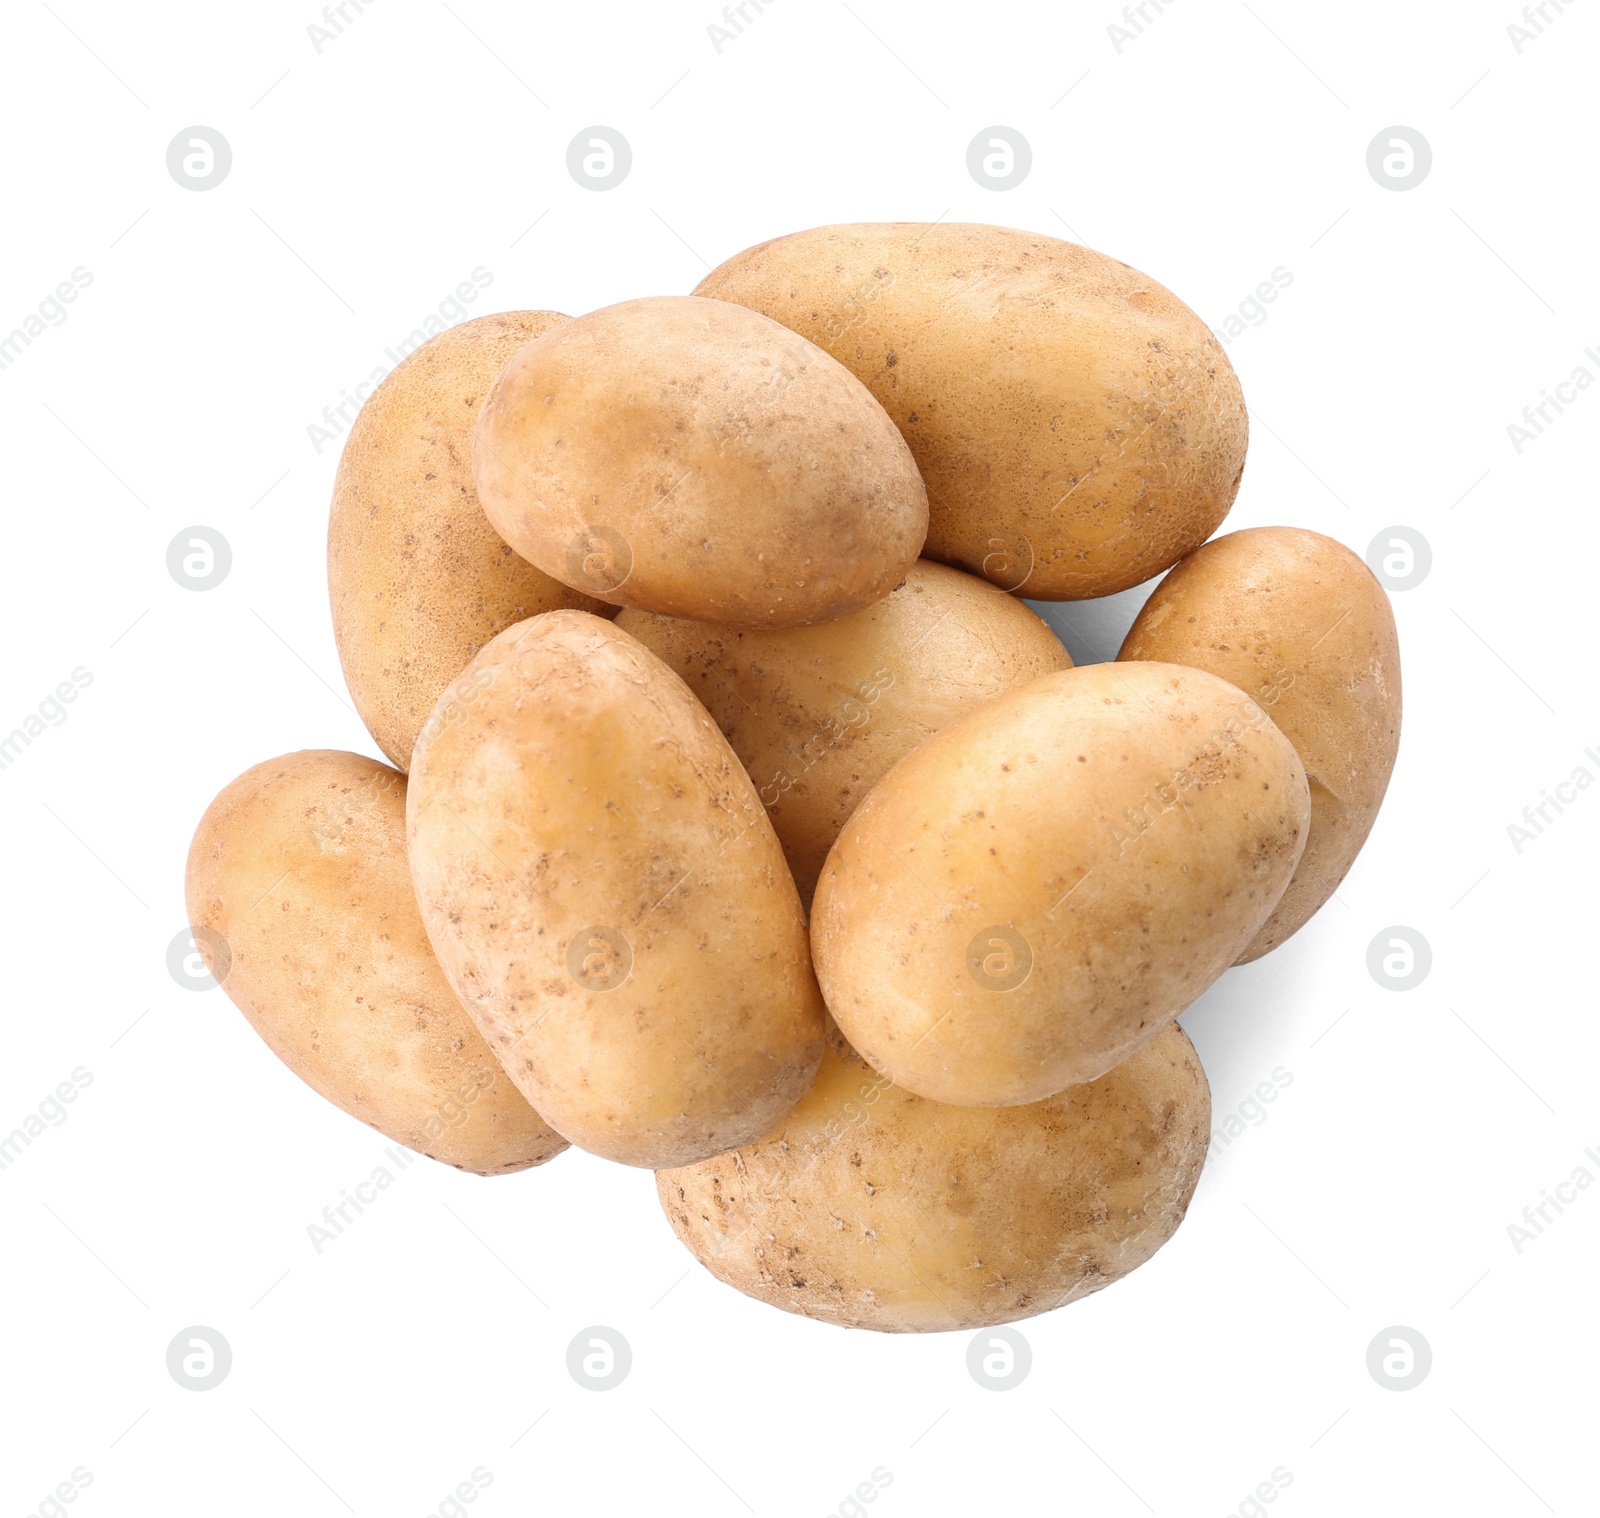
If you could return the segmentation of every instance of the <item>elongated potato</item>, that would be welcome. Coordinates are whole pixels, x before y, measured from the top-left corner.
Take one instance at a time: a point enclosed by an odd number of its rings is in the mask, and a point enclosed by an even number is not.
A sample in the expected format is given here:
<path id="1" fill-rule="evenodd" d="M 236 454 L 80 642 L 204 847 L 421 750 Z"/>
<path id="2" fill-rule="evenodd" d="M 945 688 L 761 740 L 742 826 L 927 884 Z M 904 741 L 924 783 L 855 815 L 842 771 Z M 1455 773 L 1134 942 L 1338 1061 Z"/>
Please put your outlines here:
<path id="1" fill-rule="evenodd" d="M 1032 611 L 981 579 L 922 559 L 889 596 L 863 611 L 816 627 L 774 630 L 742 630 L 627 610 L 616 623 L 651 649 L 682 677 L 711 713 L 759 790 L 805 903 L 809 903 L 826 854 L 855 806 L 895 763 L 933 733 L 998 695 L 1044 673 L 1071 667 L 1071 659 L 1053 633 Z"/>
<path id="2" fill-rule="evenodd" d="M 1157 660 L 1209 670 L 1257 699 L 1296 749 L 1307 772 L 1312 813 L 1304 855 L 1277 907 L 1240 957 L 1242 963 L 1258 958 L 1297 932 L 1337 889 L 1369 834 L 1386 791 L 1398 749 L 1401 719 L 1401 680 L 1397 635 L 1388 596 L 1359 556 L 1332 539 L 1301 528 L 1265 527 L 1236 532 L 1206 544 L 1173 569 L 1143 608 L 1122 646 L 1119 660 Z"/>
<path id="3" fill-rule="evenodd" d="M 1200 318 L 1163 286 L 1116 259 L 1040 234 L 982 225 L 897 223 L 828 226 L 777 239 L 741 252 L 705 277 L 694 293 L 748 306 L 786 324 L 832 354 L 868 386 L 904 434 L 926 484 L 931 509 L 925 555 L 967 569 L 1029 598 L 1051 600 L 1101 597 L 1134 586 L 1165 569 L 1210 536 L 1234 502 L 1246 455 L 1247 417 L 1238 382 L 1221 346 Z"/>
<path id="4" fill-rule="evenodd" d="M 607 602 L 742 627 L 802 626 L 847 614 L 886 596 L 918 556 L 927 528 L 927 496 L 910 452 L 883 409 L 843 365 L 774 321 L 727 302 L 668 297 L 628 301 L 579 318 L 545 334 L 514 358 L 485 402 L 475 441 L 475 478 L 486 513 L 509 544 L 548 573 Z"/>
<path id="5" fill-rule="evenodd" d="M 323 1097 L 401 1144 L 462 1169 L 494 1175 L 543 1163 L 568 1146 L 524 1100 L 458 1002 L 434 958 L 418 914 L 405 861 L 406 778 L 364 755 L 306 750 L 256 765 L 227 786 L 210 805 L 196 830 L 188 858 L 185 890 L 196 944 L 231 998 L 282 1062 Z"/>
<path id="6" fill-rule="evenodd" d="M 328 574 L 335 635 L 343 671 L 357 709 L 382 751 L 404 771 L 418 732 L 445 686 L 495 633 L 540 611 L 564 606 L 602 612 L 602 603 L 569 588 L 513 553 L 488 522 L 478 502 L 471 471 L 472 436 L 482 398 L 507 363 L 524 344 L 568 319 L 557 313 L 537 311 L 488 314 L 445 330 L 408 355 L 365 402 L 345 442 L 334 487 L 328 534 Z"/>
<path id="7" fill-rule="evenodd" d="M 461 715 L 425 727 L 414 756 L 409 802 L 410 861 L 422 915 L 446 974 L 521 1089 L 559 1131 L 585 1149 L 623 1163 L 652 1167 L 693 1162 L 758 1137 L 792 1106 L 812 1081 L 822 1048 L 823 1008 L 808 959 L 803 913 L 776 838 L 739 760 L 682 681 L 633 638 L 591 614 L 561 611 L 531 619 L 493 639 L 441 699 Z"/>
<path id="8" fill-rule="evenodd" d="M 938 1104 L 912 1095 L 873 1070 L 834 1032 L 815 1085 L 792 1113 L 759 1142 L 700 1164 L 658 1173 L 658 1194 L 675 1233 L 716 1277 L 762 1302 L 832 1323 L 891 1332 L 938 1331 L 994 1325 L 1052 1310 L 1107 1286 L 1149 1259 L 1179 1226 L 1201 1173 L 1209 1135 L 1209 1090 L 1200 1062 L 1182 1029 L 1173 1024 L 1093 1084 L 1074 1086 L 1042 1102 L 998 1110 Z"/>
<path id="9" fill-rule="evenodd" d="M 1170 664 L 1114 662 L 1045 675 L 941 731 L 899 763 L 851 816 L 828 858 L 814 900 L 811 927 L 814 961 L 828 1006 L 848 1040 L 873 1066 L 915 1094 L 956 1105 L 997 1106 L 1035 1102 L 1104 1073 L 1158 1033 L 1236 959 L 1276 905 L 1303 850 L 1310 808 L 1304 772 L 1291 745 L 1257 704 L 1214 675 Z"/>

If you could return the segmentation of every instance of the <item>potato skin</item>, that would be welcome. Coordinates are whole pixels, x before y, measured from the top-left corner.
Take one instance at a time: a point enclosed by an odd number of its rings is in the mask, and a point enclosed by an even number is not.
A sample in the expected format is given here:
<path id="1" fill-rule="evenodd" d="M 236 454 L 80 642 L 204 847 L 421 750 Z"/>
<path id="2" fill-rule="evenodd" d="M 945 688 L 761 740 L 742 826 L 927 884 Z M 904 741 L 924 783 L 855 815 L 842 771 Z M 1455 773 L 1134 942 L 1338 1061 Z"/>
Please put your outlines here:
<path id="1" fill-rule="evenodd" d="M 1309 813 L 1305 776 L 1294 750 L 1261 708 L 1216 676 L 1175 665 L 1111 663 L 1042 676 L 938 733 L 896 766 L 851 817 L 825 863 L 810 921 L 814 962 L 830 1011 L 849 1040 L 872 1065 L 915 1094 L 956 1105 L 1003 1106 L 1033 1102 L 1102 1074 L 1156 1035 L 1235 960 L 1275 906 L 1303 850 Z"/>
<path id="2" fill-rule="evenodd" d="M 893 765 L 933 733 L 991 699 L 1041 674 L 1071 667 L 1071 658 L 1039 616 L 982 579 L 921 559 L 889 596 L 865 610 L 812 628 L 745 631 L 625 609 L 616 623 L 651 649 L 681 676 L 710 712 L 758 788 L 805 904 L 810 902 L 825 856 L 854 808 Z"/>
<path id="3" fill-rule="evenodd" d="M 1124 590 L 1159 573 L 1209 537 L 1233 505 L 1244 463 L 1249 425 L 1240 388 L 1222 347 L 1197 315 L 1160 284 L 1119 261 L 1069 242 L 1018 230 L 971 224 L 871 223 L 823 227 L 763 243 L 733 257 L 703 279 L 694 293 L 747 305 L 790 326 L 848 366 L 881 402 L 909 443 L 927 487 L 931 517 L 924 555 L 964 568 L 1034 600 L 1086 599 Z"/>
<path id="4" fill-rule="evenodd" d="M 1118 659 L 1163 661 L 1209 670 L 1258 700 L 1295 747 L 1306 769 L 1312 804 L 1306 850 L 1279 904 L 1239 959 L 1242 964 L 1260 957 L 1297 932 L 1337 889 L 1370 832 L 1386 791 L 1398 750 L 1402 700 L 1398 639 L 1388 596 L 1360 558 L 1334 539 L 1295 527 L 1262 527 L 1235 532 L 1206 544 L 1175 567 L 1147 602 L 1126 637 Z"/>
<path id="5" fill-rule="evenodd" d="M 632 300 L 588 314 L 546 334 L 515 356 L 487 399 L 477 429 L 474 457 L 477 488 L 491 522 L 513 547 L 552 576 L 616 604 L 743 627 L 803 626 L 846 614 L 887 595 L 918 556 L 927 527 L 927 497 L 911 454 L 883 409 L 845 367 L 783 326 L 743 307 L 688 296 Z"/>
<path id="6" fill-rule="evenodd" d="M 602 618 L 561 610 L 531 619 L 491 640 L 442 700 L 460 715 L 428 726 L 415 751 L 409 799 L 410 862 L 421 913 L 446 974 L 521 1089 L 568 1139 L 603 1157 L 643 1167 L 690 1163 L 752 1140 L 779 1119 L 808 1088 L 821 1055 L 824 1011 L 808 957 L 803 914 L 775 835 L 737 758 L 685 685 L 644 647 Z"/>
<path id="7" fill-rule="evenodd" d="M 200 819 L 187 860 L 186 889 L 190 924 L 222 936 L 232 954 L 222 987 L 284 1064 L 323 1097 L 403 1145 L 463 1170 L 491 1176 L 542 1164 L 568 1146 L 523 1099 L 453 994 L 431 951 L 415 903 L 405 862 L 405 776 L 365 756 L 337 751 L 301 751 L 254 766 L 224 788 Z M 196 938 L 214 974 L 219 969 L 202 936 Z"/>
<path id="8" fill-rule="evenodd" d="M 690 1167 L 658 1173 L 658 1196 L 676 1234 L 716 1278 L 773 1306 L 843 1326 L 898 1333 L 968 1329 L 1004 1323 L 1052 1310 L 1107 1286 L 1149 1259 L 1181 1223 L 1204 1163 L 1211 1108 L 1207 1080 L 1188 1037 L 1174 1023 L 1103 1077 L 1034 1104 L 997 1110 L 943 1105 L 912 1095 L 875 1072 L 835 1031 L 813 1089 L 781 1124 L 753 1145 Z"/>
<path id="9" fill-rule="evenodd" d="M 512 552 L 490 525 L 477 500 L 471 469 L 472 434 L 481 400 L 505 365 L 525 343 L 569 319 L 557 313 L 537 311 L 487 314 L 444 331 L 407 356 L 366 401 L 346 439 L 334 485 L 328 537 L 328 577 L 335 635 L 347 684 L 364 723 L 383 752 L 399 769 L 406 770 L 417 733 L 442 691 L 484 643 L 504 628 L 538 612 L 563 606 L 605 612 L 603 604 L 558 582 Z"/>

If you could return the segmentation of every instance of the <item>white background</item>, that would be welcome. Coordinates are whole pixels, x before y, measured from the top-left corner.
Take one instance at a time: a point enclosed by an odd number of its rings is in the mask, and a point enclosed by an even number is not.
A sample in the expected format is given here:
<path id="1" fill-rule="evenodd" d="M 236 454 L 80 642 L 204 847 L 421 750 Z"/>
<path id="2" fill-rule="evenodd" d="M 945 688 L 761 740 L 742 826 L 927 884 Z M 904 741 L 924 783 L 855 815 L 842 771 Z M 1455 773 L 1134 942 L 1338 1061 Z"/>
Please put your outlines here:
<path id="1" fill-rule="evenodd" d="M 0 1509 L 21 1516 L 82 1466 L 73 1514 L 425 1515 L 480 1466 L 493 1475 L 467 1512 L 825 1516 L 878 1466 L 893 1473 L 869 1511 L 892 1518 L 1002 1512 L 1224 1516 L 1284 1466 L 1271 1513 L 1593 1513 L 1596 1187 L 1517 1253 L 1506 1228 L 1598 1148 L 1593 857 L 1600 795 L 1588 790 L 1518 853 L 1506 829 L 1600 747 L 1593 637 L 1595 391 L 1518 454 L 1505 429 L 1600 344 L 1593 270 L 1596 10 L 1572 4 L 1518 53 L 1511 0 L 1407 6 L 1180 0 L 1117 52 L 1107 3 L 943 9 L 899 0 L 776 0 L 718 54 L 712 0 L 540 7 L 476 0 L 376 0 L 318 54 L 312 4 L 6 3 L 0 334 L 82 265 L 93 283 L 0 377 L 6 556 L 0 730 L 10 730 L 80 665 L 94 682 L 0 777 L 7 963 L 0 1133 L 82 1065 L 93 1083 L 0 1177 Z M 1024 1325 L 1034 1369 L 1004 1394 L 974 1384 L 962 1334 L 909 1338 L 846 1332 L 750 1303 L 693 1266 L 656 1208 L 651 1177 L 571 1152 L 542 1170 L 484 1181 L 420 1160 L 337 1243 L 314 1254 L 306 1225 L 382 1160 L 382 1141 L 281 1070 L 222 993 L 181 990 L 166 971 L 189 833 L 212 794 L 251 763 L 304 746 L 375 751 L 344 697 L 325 598 L 323 532 L 337 445 L 315 452 L 306 428 L 479 265 L 494 281 L 468 313 L 531 306 L 579 312 L 636 295 L 687 292 L 710 265 L 759 240 L 826 222 L 944 217 L 1075 236 L 1173 287 L 1216 328 L 1280 265 L 1293 282 L 1230 350 L 1254 414 L 1251 458 L 1229 527 L 1295 522 L 1355 547 L 1400 524 L 1432 544 L 1432 573 L 1395 599 L 1405 661 L 1405 736 L 1384 815 L 1337 900 L 1283 950 L 1226 976 L 1184 1019 L 1208 1068 L 1218 1122 L 1280 1065 L 1293 1083 L 1206 1171 L 1183 1229 L 1147 1267 L 1100 1295 Z M 567 1342 L 591 1323 L 625 1334 L 635 1368 L 614 1392 L 580 1390 L 564 1369 Z M 181 1389 L 164 1367 L 172 1335 L 200 1323 L 232 1343 L 233 1371 L 214 1392 Z M 635 162 L 618 189 L 587 192 L 566 171 L 567 142 L 597 122 L 627 136 Z M 993 123 L 1027 136 L 1034 168 L 1018 189 L 990 193 L 967 174 L 966 144 Z M 167 574 L 167 543 L 195 523 L 221 531 L 235 562 L 221 587 L 195 594 Z M 227 137 L 234 167 L 218 189 L 188 192 L 166 170 L 168 141 L 195 123 Z M 1423 132 L 1435 154 L 1428 180 L 1399 194 L 1370 177 L 1367 144 L 1395 123 Z M 1433 971 L 1403 994 L 1368 975 L 1367 944 L 1392 924 L 1427 937 Z M 1404 1394 L 1375 1384 L 1366 1346 L 1393 1324 L 1432 1344 L 1432 1374 Z"/>

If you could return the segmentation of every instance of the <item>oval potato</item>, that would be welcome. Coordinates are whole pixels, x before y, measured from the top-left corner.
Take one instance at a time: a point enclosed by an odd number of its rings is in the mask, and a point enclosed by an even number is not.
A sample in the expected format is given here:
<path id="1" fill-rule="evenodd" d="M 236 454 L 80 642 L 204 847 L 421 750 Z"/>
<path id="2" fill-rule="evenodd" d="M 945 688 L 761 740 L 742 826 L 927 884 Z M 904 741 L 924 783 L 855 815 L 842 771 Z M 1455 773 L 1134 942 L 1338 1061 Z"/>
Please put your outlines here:
<path id="1" fill-rule="evenodd" d="M 1000 1324 L 1052 1310 L 1107 1286 L 1149 1259 L 1178 1228 L 1197 1183 L 1209 1143 L 1209 1088 L 1195 1051 L 1182 1029 L 1173 1024 L 1102 1078 L 1034 1104 L 997 1110 L 937 1104 L 910 1094 L 873 1070 L 835 1032 L 813 1088 L 788 1117 L 758 1143 L 690 1167 L 658 1173 L 658 1195 L 675 1233 L 717 1278 L 760 1301 L 827 1322 L 888 1332 L 942 1331 Z"/>
<path id="2" fill-rule="evenodd" d="M 493 1175 L 541 1164 L 568 1147 L 521 1096 L 452 992 L 428 946 L 405 864 L 405 777 L 374 760 L 344 751 L 304 751 L 259 764 L 232 781 L 211 803 L 196 830 L 188 858 L 185 892 L 196 944 L 226 992 L 276 1055 L 318 1094 L 401 1144 L 464 1170 Z"/>
<path id="3" fill-rule="evenodd" d="M 987 225 L 892 223 L 827 226 L 766 242 L 733 257 L 703 279 L 694 293 L 747 305 L 787 325 L 833 355 L 865 383 L 903 432 L 925 481 L 931 510 L 925 556 L 957 565 L 1033 600 L 1105 597 L 1158 574 L 1209 537 L 1231 508 L 1244 466 L 1248 422 L 1240 387 L 1222 347 L 1199 316 L 1157 282 L 1113 258 L 1053 237 Z"/>
<path id="4" fill-rule="evenodd" d="M 1259 706 L 1216 676 L 1175 665 L 1111 663 L 1045 675 L 941 731 L 896 766 L 847 821 L 823 869 L 810 921 L 814 962 L 829 1009 L 846 1037 L 873 1066 L 915 1094 L 954 1105 L 997 1106 L 1034 1102 L 1104 1073 L 1158 1033 L 1234 961 L 1276 905 L 1304 848 L 1309 809 L 1305 775 L 1292 747 Z"/>
<path id="5" fill-rule="evenodd" d="M 475 436 L 475 476 L 486 513 L 507 542 L 549 574 L 610 603 L 744 627 L 796 626 L 844 615 L 886 596 L 918 556 L 927 527 L 927 497 L 911 454 L 880 404 L 842 365 L 785 327 L 743 307 L 689 296 L 632 300 L 583 316 L 547 333 L 515 356 L 486 401 Z"/>
<path id="6" fill-rule="evenodd" d="M 562 610 L 531 619 L 491 640 L 442 700 L 460 708 L 458 719 L 427 726 L 415 752 L 409 798 L 410 861 L 423 919 L 450 981 L 522 1090 L 566 1138 L 606 1158 L 644 1167 L 689 1163 L 757 1138 L 789 1109 L 811 1083 L 822 1048 L 823 1008 L 808 957 L 803 914 L 783 856 L 751 783 L 703 707 L 656 657 L 609 621 Z"/>
<path id="7" fill-rule="evenodd" d="M 1298 931 L 1338 888 L 1374 824 L 1396 759 L 1401 723 L 1401 680 L 1397 634 L 1389 598 L 1366 565 L 1345 546 L 1318 533 L 1284 526 L 1238 531 L 1202 546 L 1173 569 L 1144 606 L 1125 639 L 1118 659 L 1163 661 L 1208 670 L 1256 698 L 1295 747 L 1306 770 L 1312 804 L 1305 852 L 1279 904 L 1241 956 L 1241 963 L 1259 958 Z"/>
<path id="8" fill-rule="evenodd" d="M 1070 657 L 1046 624 L 1030 610 L 982 579 L 921 559 L 889 596 L 864 610 L 817 627 L 745 631 L 626 609 L 616 624 L 640 640 L 681 676 L 715 719 L 754 782 L 787 857 L 803 902 L 809 904 L 826 854 L 855 806 L 895 763 L 933 733 L 1002 693 L 1046 672 L 1072 667 Z"/>
<path id="9" fill-rule="evenodd" d="M 404 771 L 418 732 L 445 686 L 495 633 L 538 612 L 565 606 L 603 612 L 603 604 L 563 585 L 515 554 L 492 528 L 479 505 L 471 473 L 472 436 L 481 400 L 508 361 L 524 344 L 568 319 L 555 312 L 486 314 L 439 333 L 405 357 L 364 403 L 346 439 L 335 480 L 328 531 L 328 577 L 335 635 L 343 671 L 358 712 L 385 756 Z"/>

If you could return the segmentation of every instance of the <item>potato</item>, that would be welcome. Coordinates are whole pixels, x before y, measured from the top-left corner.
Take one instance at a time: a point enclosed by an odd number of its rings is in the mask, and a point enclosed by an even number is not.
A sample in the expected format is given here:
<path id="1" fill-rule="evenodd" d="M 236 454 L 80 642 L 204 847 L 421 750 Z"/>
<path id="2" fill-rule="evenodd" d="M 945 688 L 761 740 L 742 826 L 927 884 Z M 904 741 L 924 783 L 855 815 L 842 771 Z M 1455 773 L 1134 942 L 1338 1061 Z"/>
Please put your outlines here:
<path id="1" fill-rule="evenodd" d="M 1000 1110 L 942 1105 L 910 1094 L 872 1069 L 835 1033 L 815 1084 L 793 1112 L 760 1142 L 694 1166 L 660 1172 L 657 1192 L 676 1234 L 714 1275 L 748 1295 L 789 1311 L 843 1325 L 898 1333 L 992 1326 L 1051 1310 L 1107 1286 L 1149 1259 L 1180 1224 L 1201 1172 L 1209 1137 L 1209 1089 L 1188 1036 L 1173 1024 L 1100 1079 L 1032 1104 Z"/>
<path id="2" fill-rule="evenodd" d="M 473 455 L 478 492 L 492 524 L 517 551 L 554 577 L 614 604 L 743 627 L 805 626 L 861 609 L 889 593 L 918 556 L 927 528 L 927 498 L 911 454 L 881 406 L 842 365 L 774 321 L 726 302 L 672 297 L 627 301 L 574 320 L 533 341 L 514 358 L 484 403 Z"/>
<path id="3" fill-rule="evenodd" d="M 566 587 L 516 555 L 491 527 L 477 500 L 471 472 L 472 434 L 481 400 L 506 363 L 525 343 L 568 319 L 552 312 L 511 312 L 479 317 L 442 332 L 408 355 L 367 400 L 346 439 L 334 486 L 328 538 L 328 574 L 334 629 L 343 670 L 358 712 L 381 750 L 404 771 L 416 737 L 441 692 L 491 636 L 530 615 L 560 606 L 605 611 L 600 602 Z"/>
<path id="4" fill-rule="evenodd" d="M 1101 1075 L 1158 1033 L 1236 959 L 1276 905 L 1303 850 L 1309 811 L 1305 774 L 1291 745 L 1256 703 L 1216 676 L 1166 663 L 1111 663 L 1044 675 L 941 731 L 893 768 L 848 820 L 825 864 L 811 914 L 813 957 L 828 1007 L 848 1040 L 872 1065 L 914 1094 L 959 1106 L 1001 1106 L 1035 1102 Z"/>
<path id="5" fill-rule="evenodd" d="M 809 903 L 825 856 L 854 807 L 897 761 L 947 723 L 1040 674 L 1071 667 L 1071 659 L 1053 633 L 1033 612 L 981 579 L 923 559 L 888 597 L 857 613 L 817 627 L 742 631 L 627 609 L 616 624 L 644 643 L 683 678 L 710 712 L 752 778 L 782 844 L 803 902 Z"/>
<path id="6" fill-rule="evenodd" d="M 211 802 L 196 831 L 188 857 L 185 891 L 196 943 L 223 988 L 276 1055 L 317 1093 L 402 1145 L 465 1170 L 494 1175 L 543 1163 L 568 1147 L 520 1095 L 453 994 L 431 951 L 415 903 L 405 861 L 406 777 L 364 755 L 307 750 L 259 764 L 233 781 Z"/>
<path id="7" fill-rule="evenodd" d="M 1221 346 L 1196 314 L 1155 281 L 1113 258 L 1040 234 L 982 225 L 898 223 L 822 227 L 764 243 L 735 256 L 703 279 L 694 293 L 748 306 L 782 322 L 829 352 L 866 384 L 902 430 L 926 483 L 931 509 L 925 556 L 957 565 L 1035 600 L 1101 598 L 1157 575 L 1210 536 L 1234 502 L 1246 455 L 1247 417 L 1239 385 Z"/>
<path id="8" fill-rule="evenodd" d="M 776 838 L 747 775 L 704 709 L 656 656 L 604 619 L 560 610 L 531 619 L 492 640 L 441 700 L 460 715 L 425 727 L 414 755 L 409 801 L 410 861 L 423 920 L 450 981 L 524 1094 L 573 1143 L 615 1161 L 649 1167 L 690 1163 L 757 1138 L 790 1109 L 811 1083 L 821 1053 L 824 1013 L 807 952 L 803 913 Z"/>
<path id="9" fill-rule="evenodd" d="M 1369 834 L 1384 796 L 1396 757 L 1401 723 L 1401 680 L 1396 628 L 1386 593 L 1359 557 L 1329 537 L 1294 527 L 1266 527 L 1240 531 L 1208 543 L 1179 564 L 1162 582 L 1136 619 L 1118 657 L 1127 660 L 1158 660 L 1208 670 L 1256 698 L 1295 747 L 1306 770 L 1312 805 L 1305 852 L 1279 904 L 1241 956 L 1241 963 L 1260 957 L 1295 933 L 1333 895 Z"/>

